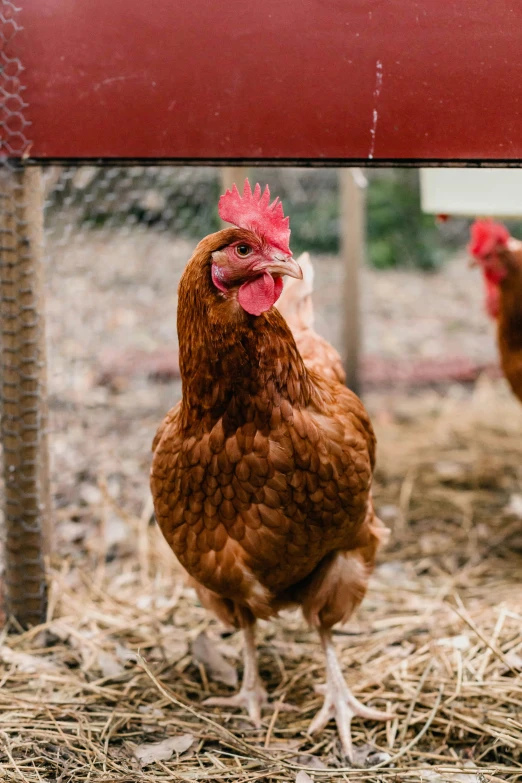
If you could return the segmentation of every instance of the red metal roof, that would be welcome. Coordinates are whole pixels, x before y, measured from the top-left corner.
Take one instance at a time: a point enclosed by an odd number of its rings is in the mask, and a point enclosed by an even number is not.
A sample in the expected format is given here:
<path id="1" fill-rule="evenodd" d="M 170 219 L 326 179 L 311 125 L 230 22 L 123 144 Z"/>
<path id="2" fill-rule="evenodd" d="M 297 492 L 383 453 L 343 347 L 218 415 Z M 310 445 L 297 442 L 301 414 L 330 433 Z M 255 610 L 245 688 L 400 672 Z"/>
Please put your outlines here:
<path id="1" fill-rule="evenodd" d="M 132 158 L 136 159 L 313 161 L 496 160 L 522 160 L 522 6 L 512 0 L 406 0 L 165 0 L 20 0 L 18 50 L 24 67 L 31 158 Z"/>

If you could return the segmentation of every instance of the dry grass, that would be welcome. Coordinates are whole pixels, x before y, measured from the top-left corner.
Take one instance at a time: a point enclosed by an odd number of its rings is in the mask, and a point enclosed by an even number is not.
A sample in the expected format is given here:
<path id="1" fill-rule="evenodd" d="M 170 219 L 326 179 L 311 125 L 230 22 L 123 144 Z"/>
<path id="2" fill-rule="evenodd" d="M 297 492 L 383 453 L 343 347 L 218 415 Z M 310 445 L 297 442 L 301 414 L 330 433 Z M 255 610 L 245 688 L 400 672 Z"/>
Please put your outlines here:
<path id="1" fill-rule="evenodd" d="M 354 721 L 354 738 L 361 768 L 351 769 L 341 757 L 333 725 L 312 740 L 305 731 L 320 702 L 313 686 L 325 675 L 318 643 L 296 614 L 260 628 L 261 671 L 274 701 L 258 732 L 242 716 L 200 706 L 206 696 L 231 690 L 215 680 L 210 662 L 195 662 L 190 645 L 204 631 L 229 663 L 240 662 L 238 635 L 223 639 L 218 625 L 196 604 L 193 593 L 184 586 L 156 529 L 149 524 L 150 508 L 145 491 L 140 505 L 120 494 L 116 499 L 105 474 L 97 475 L 98 491 L 62 500 L 59 516 L 57 553 L 50 567 L 51 589 L 48 622 L 38 629 L 0 638 L 0 777 L 6 781 L 122 781 L 294 781 L 303 767 L 313 781 L 334 780 L 516 781 L 522 776 L 522 530 L 522 444 L 522 412 L 501 385 L 479 384 L 472 396 L 424 394 L 416 399 L 369 399 L 380 436 L 380 459 L 375 500 L 394 532 L 358 616 L 336 636 L 348 682 L 363 701 L 396 709 L 397 718 L 387 725 Z M 141 745 L 189 734 L 169 756 L 142 767 L 135 754 Z M 116 517 L 124 525 L 125 539 L 108 553 L 107 529 Z M 297 712 L 280 712 L 282 700 L 298 706 Z"/>

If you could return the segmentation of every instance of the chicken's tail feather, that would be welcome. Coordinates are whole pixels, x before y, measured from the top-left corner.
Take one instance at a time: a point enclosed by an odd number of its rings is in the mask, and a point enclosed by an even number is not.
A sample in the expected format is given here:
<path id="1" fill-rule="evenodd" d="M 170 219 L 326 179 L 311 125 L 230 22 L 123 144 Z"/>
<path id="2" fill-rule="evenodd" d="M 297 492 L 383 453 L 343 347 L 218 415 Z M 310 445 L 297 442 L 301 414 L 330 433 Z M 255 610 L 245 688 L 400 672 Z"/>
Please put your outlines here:
<path id="1" fill-rule="evenodd" d="M 297 260 L 303 273 L 303 278 L 299 280 L 295 278 L 286 277 L 284 288 L 277 304 L 278 309 L 285 319 L 292 330 L 297 329 L 312 328 L 314 323 L 314 314 L 312 298 L 314 279 L 314 268 L 309 253 L 304 251 Z"/>

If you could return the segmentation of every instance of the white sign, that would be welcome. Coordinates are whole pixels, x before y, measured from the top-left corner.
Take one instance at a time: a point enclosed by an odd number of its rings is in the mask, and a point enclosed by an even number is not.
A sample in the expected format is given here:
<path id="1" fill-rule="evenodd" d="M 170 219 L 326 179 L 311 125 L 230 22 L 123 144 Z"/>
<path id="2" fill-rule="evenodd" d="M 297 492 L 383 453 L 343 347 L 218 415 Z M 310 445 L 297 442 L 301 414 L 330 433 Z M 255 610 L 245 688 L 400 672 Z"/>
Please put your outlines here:
<path id="1" fill-rule="evenodd" d="M 429 168 L 420 170 L 421 198 L 422 210 L 427 213 L 482 217 L 522 217 L 522 168 Z"/>

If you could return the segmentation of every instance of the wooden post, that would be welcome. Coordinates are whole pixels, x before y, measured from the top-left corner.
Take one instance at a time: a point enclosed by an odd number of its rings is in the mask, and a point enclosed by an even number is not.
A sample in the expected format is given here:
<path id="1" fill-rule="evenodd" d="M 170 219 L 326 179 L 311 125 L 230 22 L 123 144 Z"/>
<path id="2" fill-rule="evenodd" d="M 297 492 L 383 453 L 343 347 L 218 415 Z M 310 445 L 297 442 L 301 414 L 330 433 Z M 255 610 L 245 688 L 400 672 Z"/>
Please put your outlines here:
<path id="1" fill-rule="evenodd" d="M 3 448 L 5 491 L 5 532 L 4 537 L 5 615 L 14 617 L 23 628 L 45 621 L 46 611 L 46 587 L 44 554 L 51 547 L 49 465 L 46 430 L 47 424 L 45 327 L 42 256 L 43 215 L 40 168 L 5 166 L 0 173 L 0 259 L 1 405 L 1 428 Z"/>
<path id="2" fill-rule="evenodd" d="M 364 262 L 365 252 L 365 191 L 366 181 L 360 170 L 346 168 L 340 170 L 339 177 L 340 199 L 340 219 L 341 253 L 344 268 L 343 319 L 342 334 L 343 338 L 342 357 L 347 377 L 346 385 L 356 393 L 360 393 L 359 357 L 361 340 L 360 317 L 360 269 Z"/>

